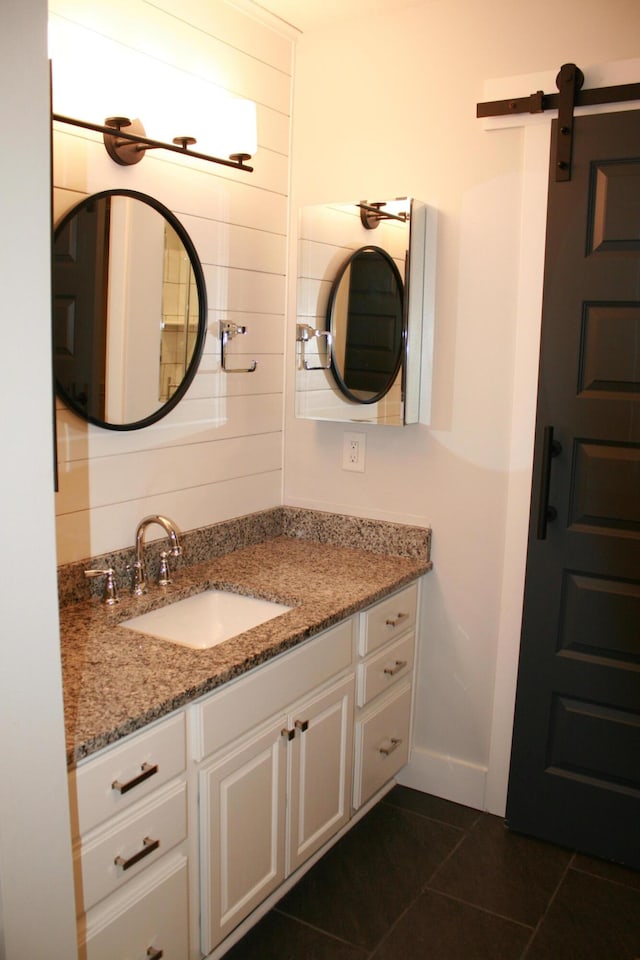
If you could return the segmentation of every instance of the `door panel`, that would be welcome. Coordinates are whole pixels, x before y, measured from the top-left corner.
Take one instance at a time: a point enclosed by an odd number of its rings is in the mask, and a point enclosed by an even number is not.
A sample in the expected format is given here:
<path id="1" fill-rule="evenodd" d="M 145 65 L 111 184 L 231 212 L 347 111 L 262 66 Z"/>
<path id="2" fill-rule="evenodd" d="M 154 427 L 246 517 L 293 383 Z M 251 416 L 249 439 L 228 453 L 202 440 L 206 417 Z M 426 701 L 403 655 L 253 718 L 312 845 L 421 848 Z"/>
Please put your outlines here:
<path id="1" fill-rule="evenodd" d="M 288 873 L 293 872 L 348 821 L 350 814 L 353 730 L 354 679 L 351 675 L 307 703 L 301 704 L 289 718 L 288 726 L 296 731 L 296 738 L 292 741 L 289 855 Z"/>
<path id="2" fill-rule="evenodd" d="M 569 520 L 571 525 L 579 524 L 601 528 L 611 532 L 615 529 L 637 531 L 640 525 L 640 500 L 638 493 L 640 486 L 640 448 L 622 444 L 608 444 L 601 441 L 591 442 L 576 439 L 574 454 L 574 487 Z"/>
<path id="3" fill-rule="evenodd" d="M 640 337 L 640 310 L 637 305 L 599 304 L 585 304 L 582 335 L 579 392 L 580 397 L 597 399 L 608 393 L 613 399 L 633 398 L 633 394 L 640 394 L 637 354 Z"/>
<path id="4" fill-rule="evenodd" d="M 553 169 L 550 177 L 535 455 L 522 636 L 507 813 L 509 827 L 593 854 L 640 867 L 640 455 L 640 111 L 577 118 L 574 123 L 574 158 L 572 180 L 558 183 Z M 559 443 L 557 455 L 542 463 L 545 427 Z M 551 156 L 555 156 L 557 126 L 554 122 Z"/>
<path id="5" fill-rule="evenodd" d="M 640 653 L 636 628 L 640 614 L 640 585 L 636 583 L 581 575 L 566 570 L 564 577 L 558 647 L 560 655 L 571 657 L 583 657 L 619 659 L 640 665 Z"/>
<path id="6" fill-rule="evenodd" d="M 200 773 L 201 863 L 201 927 L 202 952 L 205 956 L 264 899 L 283 882 L 285 874 L 285 829 L 286 743 L 281 734 L 287 717 L 282 716 L 256 735 L 202 769 Z"/>
<path id="7" fill-rule="evenodd" d="M 640 249 L 640 238 L 638 234 L 638 203 L 640 199 L 640 161 L 635 158 L 627 162 L 620 160 L 594 162 L 591 213 L 589 224 L 592 242 L 591 249 L 593 253 L 620 252 L 627 250 L 637 253 Z"/>

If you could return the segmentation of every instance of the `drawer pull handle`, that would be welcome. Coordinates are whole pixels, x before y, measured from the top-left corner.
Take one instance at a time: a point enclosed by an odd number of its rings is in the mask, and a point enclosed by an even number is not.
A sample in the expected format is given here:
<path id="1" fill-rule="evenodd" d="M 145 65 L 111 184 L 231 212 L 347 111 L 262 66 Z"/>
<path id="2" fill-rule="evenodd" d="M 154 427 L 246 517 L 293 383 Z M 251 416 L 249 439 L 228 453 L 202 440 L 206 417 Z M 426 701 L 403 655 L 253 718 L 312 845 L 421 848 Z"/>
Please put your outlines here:
<path id="1" fill-rule="evenodd" d="M 393 676 L 398 673 L 402 670 L 407 666 L 407 660 L 396 660 L 394 666 L 385 668 L 383 672 L 389 676 Z"/>
<path id="2" fill-rule="evenodd" d="M 121 795 L 126 793 L 158 772 L 158 764 L 152 765 L 146 762 L 141 765 L 141 773 L 124 784 L 116 780 L 112 782 L 112 789 L 119 791 Z"/>
<path id="3" fill-rule="evenodd" d="M 306 732 L 308 728 L 309 724 L 309 720 L 296 720 L 295 723 L 295 727 L 302 732 Z"/>
<path id="4" fill-rule="evenodd" d="M 164 955 L 163 950 L 154 948 L 152 945 L 147 950 L 146 956 L 151 960 L 162 960 Z"/>
<path id="5" fill-rule="evenodd" d="M 409 613 L 401 613 L 403 612 L 397 614 L 394 618 L 388 618 L 385 622 L 386 626 L 395 627 L 403 620 L 409 617 Z"/>
<path id="6" fill-rule="evenodd" d="M 396 750 L 398 746 L 402 743 L 402 739 L 398 738 L 390 738 L 390 747 L 381 747 L 378 752 L 384 756 L 388 756 Z"/>
<path id="7" fill-rule="evenodd" d="M 293 740 L 295 736 L 295 728 L 291 729 L 287 728 L 283 728 L 281 731 L 281 735 L 289 741 Z"/>
<path id="8" fill-rule="evenodd" d="M 143 840 L 143 847 L 135 854 L 128 859 L 125 859 L 120 856 L 115 857 L 114 862 L 116 865 L 121 867 L 123 871 L 127 870 L 138 862 L 152 853 L 160 847 L 160 840 L 153 840 L 147 836 Z"/>

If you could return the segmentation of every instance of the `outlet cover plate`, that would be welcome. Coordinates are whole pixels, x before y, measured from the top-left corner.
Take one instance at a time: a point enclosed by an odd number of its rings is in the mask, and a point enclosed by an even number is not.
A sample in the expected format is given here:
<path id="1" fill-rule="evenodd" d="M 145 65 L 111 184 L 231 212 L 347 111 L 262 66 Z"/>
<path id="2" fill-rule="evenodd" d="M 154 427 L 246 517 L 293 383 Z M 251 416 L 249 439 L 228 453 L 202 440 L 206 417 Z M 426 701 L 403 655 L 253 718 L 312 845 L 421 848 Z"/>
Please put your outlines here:
<path id="1" fill-rule="evenodd" d="M 357 472 L 364 472 L 365 468 L 365 457 L 366 435 L 362 433 L 347 432 L 343 434 L 343 452 L 342 469 Z"/>

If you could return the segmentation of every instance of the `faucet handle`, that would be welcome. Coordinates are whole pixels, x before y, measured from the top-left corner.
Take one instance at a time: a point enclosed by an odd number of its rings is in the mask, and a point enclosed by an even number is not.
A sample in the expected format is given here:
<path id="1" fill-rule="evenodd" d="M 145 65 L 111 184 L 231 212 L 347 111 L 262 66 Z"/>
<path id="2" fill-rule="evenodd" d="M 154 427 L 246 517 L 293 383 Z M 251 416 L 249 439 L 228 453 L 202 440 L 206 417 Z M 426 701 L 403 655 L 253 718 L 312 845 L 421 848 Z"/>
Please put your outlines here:
<path id="1" fill-rule="evenodd" d="M 105 576 L 103 602 L 108 605 L 113 605 L 119 603 L 115 573 L 112 568 L 107 568 L 103 570 L 85 570 L 84 575 L 89 579 Z"/>
<path id="2" fill-rule="evenodd" d="M 172 583 L 172 582 L 168 560 L 169 553 L 163 550 L 160 554 L 160 561 L 158 577 L 158 585 L 162 586 L 166 586 Z M 179 555 L 173 550 L 171 552 L 174 556 Z"/>

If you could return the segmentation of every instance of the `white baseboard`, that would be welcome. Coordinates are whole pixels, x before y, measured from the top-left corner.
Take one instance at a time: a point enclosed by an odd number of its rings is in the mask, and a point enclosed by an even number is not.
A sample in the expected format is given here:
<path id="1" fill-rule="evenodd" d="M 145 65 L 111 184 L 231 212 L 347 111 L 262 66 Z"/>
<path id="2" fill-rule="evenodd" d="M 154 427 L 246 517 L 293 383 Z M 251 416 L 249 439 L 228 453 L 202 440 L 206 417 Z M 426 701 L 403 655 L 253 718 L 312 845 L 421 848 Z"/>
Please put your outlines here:
<path id="1" fill-rule="evenodd" d="M 487 767 L 471 763 L 449 756 L 414 747 L 411 753 L 410 762 L 397 777 L 397 783 L 479 810 L 484 810 L 485 785 L 487 774 Z"/>

